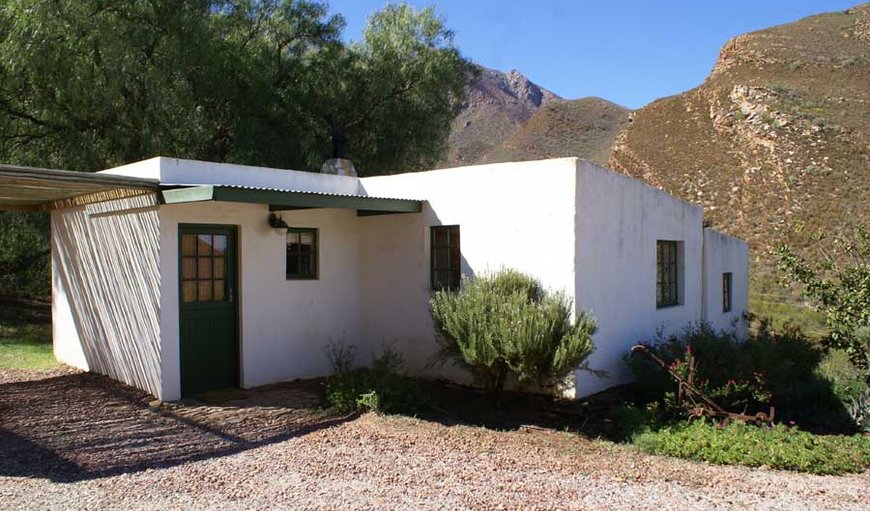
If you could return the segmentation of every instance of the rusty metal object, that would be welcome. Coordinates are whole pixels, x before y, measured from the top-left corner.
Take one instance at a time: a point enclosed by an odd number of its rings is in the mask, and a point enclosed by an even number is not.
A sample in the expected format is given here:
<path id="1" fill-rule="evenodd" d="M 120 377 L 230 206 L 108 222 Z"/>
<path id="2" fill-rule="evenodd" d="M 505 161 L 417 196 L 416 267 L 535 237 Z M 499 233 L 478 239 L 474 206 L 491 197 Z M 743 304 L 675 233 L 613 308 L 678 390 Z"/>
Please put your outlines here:
<path id="1" fill-rule="evenodd" d="M 775 416 L 774 406 L 770 408 L 769 414 L 762 412 L 752 415 L 744 413 L 729 412 L 722 407 L 694 385 L 694 381 L 697 365 L 693 355 L 688 355 L 689 373 L 685 379 L 674 371 L 666 362 L 650 350 L 648 346 L 639 344 L 631 347 L 631 354 L 642 353 L 664 369 L 678 383 L 677 401 L 679 405 L 687 408 L 689 421 L 700 418 L 707 417 L 719 420 L 720 425 L 725 425 L 734 420 L 757 424 L 772 424 Z"/>

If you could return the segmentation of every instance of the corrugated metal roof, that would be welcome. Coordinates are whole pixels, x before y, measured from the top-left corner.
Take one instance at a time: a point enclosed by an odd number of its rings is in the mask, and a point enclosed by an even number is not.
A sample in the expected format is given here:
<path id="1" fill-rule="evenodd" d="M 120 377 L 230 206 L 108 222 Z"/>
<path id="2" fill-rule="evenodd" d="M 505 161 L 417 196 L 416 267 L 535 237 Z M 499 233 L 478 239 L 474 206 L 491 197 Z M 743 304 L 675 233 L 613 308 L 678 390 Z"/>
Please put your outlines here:
<path id="1" fill-rule="evenodd" d="M 55 207 L 63 207 L 86 204 L 156 192 L 159 184 L 156 180 L 101 174 L 0 164 L 0 210 L 18 210 L 33 211 L 46 210 Z"/>
<path id="2" fill-rule="evenodd" d="M 210 201 L 264 204 L 274 211 L 280 210 L 318 208 L 332 208 L 355 209 L 362 216 L 374 214 L 401 213 L 414 213 L 422 211 L 423 201 L 414 199 L 381 197 L 312 191 L 289 190 L 273 188 L 231 185 L 197 185 L 186 187 L 167 188 L 162 191 L 163 203 L 171 204 Z"/>
<path id="3" fill-rule="evenodd" d="M 229 184 L 216 184 L 182 185 L 162 185 L 163 189 L 182 188 L 187 188 L 201 186 L 212 186 L 218 188 L 226 188 L 246 190 L 293 193 L 332 197 L 338 197 L 361 198 L 407 201 L 421 202 L 426 200 L 419 198 L 397 197 L 374 196 L 359 194 L 348 194 L 333 192 L 316 191 L 280 188 L 252 186 Z"/>

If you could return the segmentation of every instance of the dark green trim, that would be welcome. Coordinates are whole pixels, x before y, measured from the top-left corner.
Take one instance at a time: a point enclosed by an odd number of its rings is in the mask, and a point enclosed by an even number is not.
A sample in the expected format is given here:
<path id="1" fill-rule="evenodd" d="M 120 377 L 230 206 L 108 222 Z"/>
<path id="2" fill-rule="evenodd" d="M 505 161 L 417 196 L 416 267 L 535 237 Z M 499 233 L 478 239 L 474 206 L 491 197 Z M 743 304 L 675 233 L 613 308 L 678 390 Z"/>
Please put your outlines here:
<path id="1" fill-rule="evenodd" d="M 453 230 L 460 234 L 460 226 L 455 224 L 453 225 L 431 226 L 430 231 L 430 290 L 437 291 L 444 289 L 451 291 L 459 291 L 461 280 L 461 234 L 460 237 L 460 242 L 456 243 L 452 235 Z M 448 250 L 447 263 L 447 268 L 436 268 L 436 234 L 440 230 L 444 230 L 447 237 L 447 245 L 437 247 Z M 436 272 L 446 272 L 448 282 L 446 287 L 438 287 L 436 284 Z M 460 268 L 453 268 L 451 265 L 451 251 L 455 248 L 458 252 L 460 263 Z"/>
<path id="2" fill-rule="evenodd" d="M 184 359 L 182 336 L 181 328 L 185 310 L 196 310 L 197 304 L 185 304 L 183 298 L 183 234 L 229 234 L 228 249 L 233 257 L 226 258 L 231 264 L 230 272 L 233 289 L 232 308 L 234 316 L 235 329 L 233 333 L 235 344 L 235 357 L 236 361 L 235 380 L 237 386 L 241 384 L 241 338 L 240 305 L 241 301 L 240 280 L 240 255 L 238 229 L 236 225 L 214 224 L 199 224 L 186 223 L 178 225 L 176 253 L 178 295 L 179 363 L 179 387 L 182 397 L 189 397 L 189 394 L 185 394 L 184 373 L 184 368 L 181 364 Z"/>
<path id="3" fill-rule="evenodd" d="M 333 195 L 324 193 L 251 189 L 206 185 L 162 190 L 164 202 L 168 204 L 205 201 L 217 201 L 268 204 L 271 211 L 290 209 L 327 208 L 358 209 L 364 215 L 370 212 L 385 213 L 418 213 L 422 211 L 423 201 L 359 196 Z"/>
<path id="4" fill-rule="evenodd" d="M 289 227 L 286 234 L 294 233 L 301 234 L 311 234 L 313 239 L 311 256 L 312 256 L 309 266 L 312 270 L 305 274 L 296 273 L 292 275 L 287 265 L 285 256 L 285 274 L 287 280 L 319 280 L 320 265 L 319 260 L 320 248 L 319 233 L 317 228 L 311 228 Z"/>

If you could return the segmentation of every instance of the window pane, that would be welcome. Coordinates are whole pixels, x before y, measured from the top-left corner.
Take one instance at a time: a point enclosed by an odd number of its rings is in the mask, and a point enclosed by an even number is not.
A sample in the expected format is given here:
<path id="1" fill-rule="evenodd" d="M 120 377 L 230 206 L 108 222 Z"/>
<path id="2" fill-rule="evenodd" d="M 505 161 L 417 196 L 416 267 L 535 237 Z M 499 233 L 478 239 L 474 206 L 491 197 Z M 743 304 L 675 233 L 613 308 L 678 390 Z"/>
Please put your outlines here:
<path id="1" fill-rule="evenodd" d="M 434 268 L 439 270 L 448 268 L 448 259 L 449 253 L 447 248 L 436 248 L 434 252 Z"/>
<path id="2" fill-rule="evenodd" d="M 448 282 L 447 275 L 447 271 L 434 271 L 433 274 L 433 288 L 437 290 L 446 289 Z"/>
<path id="3" fill-rule="evenodd" d="M 227 245 L 227 236 L 223 235 L 215 235 L 213 238 L 214 255 L 223 255 L 226 253 Z"/>
<path id="4" fill-rule="evenodd" d="M 299 233 L 297 232 L 287 232 L 286 239 L 288 246 L 292 243 L 293 244 L 298 244 L 299 242 Z"/>
<path id="5" fill-rule="evenodd" d="M 443 247 L 447 246 L 448 242 L 448 234 L 446 228 L 438 227 L 433 227 L 434 235 L 434 247 Z"/>
<path id="6" fill-rule="evenodd" d="M 214 301 L 225 301 L 225 280 L 215 280 L 214 283 L 213 294 L 214 292 Z"/>
<path id="7" fill-rule="evenodd" d="M 300 233 L 299 236 L 299 241 L 302 245 L 310 247 L 313 243 L 313 237 L 311 233 Z"/>
<path id="8" fill-rule="evenodd" d="M 186 281 L 182 283 L 183 299 L 183 303 L 189 303 L 197 301 L 197 285 L 196 281 Z"/>
<path id="9" fill-rule="evenodd" d="M 187 256 L 192 256 L 196 255 L 196 235 L 191 235 L 185 234 L 182 238 L 182 255 Z"/>
<path id="10" fill-rule="evenodd" d="M 208 279 L 212 277 L 212 267 L 211 263 L 212 259 L 209 257 L 199 257 L 198 260 L 198 279 Z"/>
<path id="11" fill-rule="evenodd" d="M 186 280 L 189 279 L 196 279 L 196 259 L 193 257 L 184 257 L 183 260 L 182 278 Z"/>
<path id="12" fill-rule="evenodd" d="M 205 302 L 212 301 L 212 280 L 199 280 L 198 283 L 198 300 L 201 302 Z"/>
<path id="13" fill-rule="evenodd" d="M 213 260 L 213 277 L 216 279 L 221 279 L 226 277 L 225 258 L 221 257 L 215 257 Z"/>
<path id="14" fill-rule="evenodd" d="M 205 255 L 210 255 L 212 252 L 212 235 L 200 234 L 198 237 L 197 249 L 200 256 Z"/>

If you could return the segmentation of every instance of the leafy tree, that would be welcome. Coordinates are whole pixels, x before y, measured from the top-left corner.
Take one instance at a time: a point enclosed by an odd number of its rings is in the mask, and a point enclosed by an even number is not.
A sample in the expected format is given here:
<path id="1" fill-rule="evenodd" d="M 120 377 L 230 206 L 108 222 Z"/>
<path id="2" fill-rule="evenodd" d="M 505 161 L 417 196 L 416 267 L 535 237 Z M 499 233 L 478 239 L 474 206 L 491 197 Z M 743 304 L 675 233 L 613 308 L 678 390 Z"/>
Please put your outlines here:
<path id="1" fill-rule="evenodd" d="M 453 33 L 445 28 L 443 20 L 435 15 L 433 8 L 416 11 L 407 4 L 387 6 L 370 17 L 362 41 L 354 43 L 323 60 L 320 75 L 325 77 L 312 92 L 318 103 L 326 106 L 320 113 L 326 122 L 348 137 L 352 156 L 362 174 L 378 174 L 403 172 L 430 167 L 442 156 L 445 149 L 451 121 L 458 113 L 464 96 L 466 79 L 477 70 L 463 60 L 453 42 Z"/>
<path id="2" fill-rule="evenodd" d="M 470 370 L 476 381 L 487 389 L 497 392 L 502 391 L 510 375 L 515 377 L 520 385 L 539 389 L 560 387 L 574 370 L 581 366 L 594 349 L 592 337 L 596 329 L 594 320 L 581 311 L 572 323 L 572 302 L 562 293 L 545 290 L 536 279 L 512 270 L 506 270 L 496 274 L 465 281 L 461 292 L 439 291 L 432 298 L 432 313 L 441 349 L 438 358 L 441 362 L 451 360 Z"/>
<path id="3" fill-rule="evenodd" d="M 870 232 L 864 225 L 858 225 L 853 228 L 851 236 L 840 236 L 828 241 L 828 237 L 822 230 L 811 237 L 811 248 L 815 248 L 820 254 L 820 263 L 812 264 L 805 258 L 797 254 L 787 244 L 778 248 L 779 265 L 792 282 L 802 285 L 804 294 L 813 301 L 818 309 L 825 314 L 830 333 L 825 341 L 828 346 L 843 349 L 849 356 L 852 363 L 864 372 L 866 380 L 870 383 Z"/>
<path id="4" fill-rule="evenodd" d="M 371 16 L 362 41 L 347 46 L 340 39 L 345 20 L 329 13 L 326 4 L 307 0 L 9 0 L 0 4 L 0 162 L 91 172 L 159 155 L 317 171 L 332 154 L 332 135 L 349 138 L 349 155 L 362 175 L 418 170 L 440 157 L 451 121 L 464 98 L 464 81 L 470 68 L 453 44 L 452 34 L 430 8 L 418 11 L 406 5 L 389 5 Z M 5 230 L 0 233 L 0 246 L 7 247 L 0 263 L 18 269 L 22 262 L 32 261 L 33 250 L 20 235 Z M 40 228 L 47 239 L 47 221 L 24 221 L 20 213 L 6 213 L 5 219 L 13 229 Z"/>

